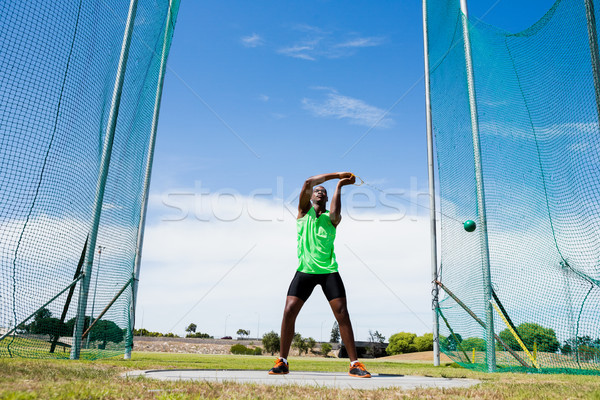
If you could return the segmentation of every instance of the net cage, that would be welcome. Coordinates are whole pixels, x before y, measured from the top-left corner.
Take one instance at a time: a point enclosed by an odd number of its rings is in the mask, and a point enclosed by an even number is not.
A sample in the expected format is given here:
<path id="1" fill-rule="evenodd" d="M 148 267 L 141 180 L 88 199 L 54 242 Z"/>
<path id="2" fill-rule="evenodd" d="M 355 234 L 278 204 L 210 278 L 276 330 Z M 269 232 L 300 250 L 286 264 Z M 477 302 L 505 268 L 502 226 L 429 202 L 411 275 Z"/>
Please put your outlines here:
<path id="1" fill-rule="evenodd" d="M 111 112 L 130 7 L 130 1 L 37 1 L 0 1 L 0 357 L 68 358 L 75 342 L 80 345 L 80 358 L 91 359 L 122 354 L 132 343 L 132 308 L 134 269 L 143 203 L 155 112 L 158 107 L 166 57 L 169 50 L 179 4 L 179 0 L 139 0 L 135 9 L 127 60 L 123 70 L 122 89 L 102 202 L 96 201 L 108 123 Z M 82 274 L 88 261 L 92 261 L 84 312 L 80 312 L 80 320 L 84 321 L 81 342 L 73 338 L 79 306 Z M 99 217 L 97 236 L 92 236 L 95 215 Z"/>
<path id="2" fill-rule="evenodd" d="M 461 365 L 472 369 L 506 371 L 563 372 L 600 374 L 600 156 L 598 50 L 596 27 L 598 3 L 590 0 L 558 0 L 536 24 L 521 32 L 510 33 L 473 19 L 467 20 L 461 12 L 459 0 L 428 1 L 426 11 L 431 107 L 441 210 L 441 249 L 439 305 L 436 309 L 439 320 L 441 350 Z M 462 225 L 467 220 L 474 220 L 478 227 L 470 233 Z M 478 130 L 479 152 L 473 133 Z M 469 73 L 468 53 L 469 41 L 471 68 Z M 478 167 L 482 179 L 478 185 Z"/>

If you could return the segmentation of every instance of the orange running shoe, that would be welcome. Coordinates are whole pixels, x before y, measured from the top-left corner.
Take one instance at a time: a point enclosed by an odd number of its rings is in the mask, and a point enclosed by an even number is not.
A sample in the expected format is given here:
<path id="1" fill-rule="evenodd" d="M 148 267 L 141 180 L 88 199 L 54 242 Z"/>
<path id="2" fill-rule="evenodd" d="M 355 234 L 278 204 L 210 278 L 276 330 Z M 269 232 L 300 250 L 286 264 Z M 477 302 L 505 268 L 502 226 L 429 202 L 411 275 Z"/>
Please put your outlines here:
<path id="1" fill-rule="evenodd" d="M 268 371 L 269 374 L 276 375 L 288 374 L 289 372 L 289 365 L 285 362 L 279 358 L 278 358 L 275 363 L 274 367 Z"/>
<path id="2" fill-rule="evenodd" d="M 355 365 L 350 365 L 349 375 L 354 377 L 365 378 L 371 378 L 371 374 L 366 370 L 364 364 L 360 363 L 361 362 L 357 362 L 353 364 Z"/>

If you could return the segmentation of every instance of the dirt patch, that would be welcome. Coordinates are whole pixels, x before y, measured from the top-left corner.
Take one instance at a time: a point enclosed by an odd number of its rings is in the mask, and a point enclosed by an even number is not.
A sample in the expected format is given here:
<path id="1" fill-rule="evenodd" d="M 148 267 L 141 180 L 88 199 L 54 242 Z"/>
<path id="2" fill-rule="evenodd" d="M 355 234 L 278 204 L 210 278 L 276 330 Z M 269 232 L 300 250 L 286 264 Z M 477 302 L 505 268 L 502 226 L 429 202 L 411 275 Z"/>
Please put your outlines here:
<path id="1" fill-rule="evenodd" d="M 423 362 L 432 363 L 433 357 L 433 351 L 427 351 L 423 352 L 408 353 L 384 357 L 376 359 L 379 361 L 387 361 L 410 362 Z M 449 357 L 442 353 L 440 355 L 440 363 L 448 363 L 453 361 Z"/>
<path id="2" fill-rule="evenodd" d="M 178 338 L 134 337 L 134 351 L 155 352 L 180 353 L 203 354 L 217 355 L 218 354 L 231 354 L 230 350 L 232 345 L 241 344 L 249 348 L 262 347 L 261 340 L 232 340 L 210 339 Z M 298 351 L 294 349 L 290 349 L 290 356 L 299 356 Z M 308 357 L 323 357 L 318 354 L 313 354 L 309 352 Z M 319 352 L 320 348 L 318 343 L 314 349 Z M 335 352 L 329 353 L 334 354 Z"/>

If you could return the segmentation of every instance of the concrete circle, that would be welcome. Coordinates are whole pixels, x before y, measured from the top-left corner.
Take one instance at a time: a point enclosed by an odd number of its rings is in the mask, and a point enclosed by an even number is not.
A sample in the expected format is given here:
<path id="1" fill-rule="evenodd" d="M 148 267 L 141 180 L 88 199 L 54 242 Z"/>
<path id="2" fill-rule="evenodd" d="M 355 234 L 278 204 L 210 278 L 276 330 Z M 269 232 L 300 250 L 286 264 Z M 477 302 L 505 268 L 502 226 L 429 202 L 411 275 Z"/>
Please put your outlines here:
<path id="1" fill-rule="evenodd" d="M 123 375 L 127 377 L 143 377 L 161 380 L 180 380 L 245 383 L 271 385 L 296 385 L 350 389 L 365 389 L 396 388 L 406 389 L 425 388 L 456 388 L 469 387 L 482 382 L 474 379 L 413 376 L 380 374 L 372 374 L 372 378 L 356 378 L 340 372 L 311 372 L 293 371 L 286 375 L 269 375 L 267 371 L 245 370 L 207 370 L 185 369 L 174 369 L 172 370 L 156 370 L 132 371 Z"/>

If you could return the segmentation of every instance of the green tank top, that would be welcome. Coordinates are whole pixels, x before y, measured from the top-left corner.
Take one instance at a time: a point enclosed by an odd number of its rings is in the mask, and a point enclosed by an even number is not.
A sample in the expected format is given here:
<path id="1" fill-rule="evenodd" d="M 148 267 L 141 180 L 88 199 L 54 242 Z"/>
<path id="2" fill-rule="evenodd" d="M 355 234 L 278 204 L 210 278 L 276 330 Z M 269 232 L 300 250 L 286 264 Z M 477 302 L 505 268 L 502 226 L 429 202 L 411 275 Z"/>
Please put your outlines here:
<path id="1" fill-rule="evenodd" d="M 338 266 L 334 252 L 334 242 L 336 235 L 336 229 L 330 220 L 329 211 L 326 211 L 317 218 L 315 210 L 312 206 L 305 216 L 297 220 L 297 250 L 299 262 L 298 271 L 311 274 L 323 274 L 334 273 L 338 271 Z"/>

